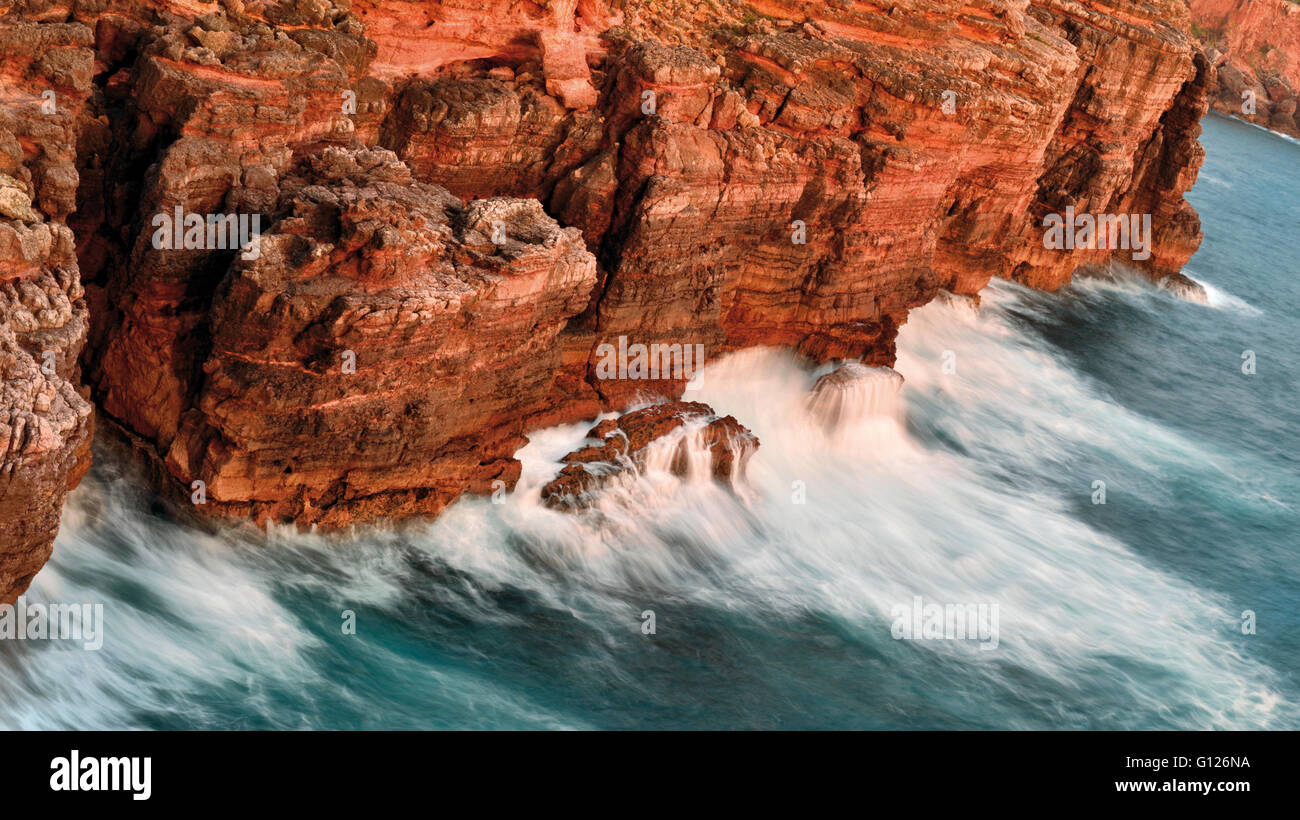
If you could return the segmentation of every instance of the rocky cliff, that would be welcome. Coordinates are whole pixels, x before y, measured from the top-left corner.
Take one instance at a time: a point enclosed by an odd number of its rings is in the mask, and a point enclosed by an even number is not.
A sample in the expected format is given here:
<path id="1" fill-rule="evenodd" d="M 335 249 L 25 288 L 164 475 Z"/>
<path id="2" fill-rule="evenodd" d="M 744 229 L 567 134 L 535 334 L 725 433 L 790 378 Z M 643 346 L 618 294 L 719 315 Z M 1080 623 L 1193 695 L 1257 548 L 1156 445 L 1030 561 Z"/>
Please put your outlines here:
<path id="1" fill-rule="evenodd" d="M 92 410 L 81 384 L 78 359 L 86 340 L 89 313 L 79 276 L 75 237 L 65 220 L 76 209 L 78 133 L 91 92 L 93 35 L 90 29 L 63 16 L 49 22 L 5 21 L 0 27 L 0 417 L 0 604 L 9 602 L 28 585 L 50 554 L 65 495 L 89 468 Z"/>
<path id="2" fill-rule="evenodd" d="M 168 0 L 0 0 L 4 105 L 0 109 L 2 304 L 5 439 L 0 597 L 17 595 L 48 553 L 63 493 L 85 469 L 92 398 L 104 424 L 153 454 L 162 489 L 183 494 L 200 512 L 335 527 L 376 518 L 435 513 L 463 493 L 512 486 L 520 470 L 513 456 L 531 429 L 682 392 L 682 351 L 710 357 L 748 345 L 789 345 L 810 359 L 892 364 L 894 338 L 908 311 L 945 291 L 973 295 L 995 275 L 1055 289 L 1077 269 L 1117 257 L 1160 278 L 1175 276 L 1200 241 L 1198 217 L 1183 198 L 1203 157 L 1197 138 L 1214 71 L 1195 46 L 1182 0 L 950 0 L 871 2 L 603 0 L 394 0 Z M 1065 212 L 1149 216 L 1149 253 L 1045 243 L 1044 217 Z M 53 372 L 40 371 L 43 350 L 55 350 Z M 638 350 L 661 358 L 638 371 Z M 56 114 L 38 107 L 52 89 Z"/>
<path id="3" fill-rule="evenodd" d="M 1217 68 L 1218 81 L 1212 90 L 1212 106 L 1215 111 L 1249 121 L 1282 133 L 1300 136 L 1300 121 L 1297 117 L 1297 91 L 1300 87 L 1300 6 L 1290 0 L 1190 0 L 1194 31 L 1208 58 Z"/>

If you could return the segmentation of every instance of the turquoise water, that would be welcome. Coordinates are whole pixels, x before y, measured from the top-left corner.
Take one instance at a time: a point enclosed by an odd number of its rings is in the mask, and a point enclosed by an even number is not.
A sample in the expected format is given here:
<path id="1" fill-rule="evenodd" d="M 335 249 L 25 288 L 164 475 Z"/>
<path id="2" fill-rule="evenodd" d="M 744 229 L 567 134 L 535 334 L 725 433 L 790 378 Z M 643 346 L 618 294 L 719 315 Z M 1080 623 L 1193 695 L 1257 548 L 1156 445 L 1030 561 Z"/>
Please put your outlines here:
<path id="1" fill-rule="evenodd" d="M 1138 279 L 1090 280 L 1049 295 L 997 282 L 980 307 L 936 302 L 914 312 L 899 341 L 902 396 L 870 394 L 856 423 L 833 434 L 807 409 L 807 391 L 816 375 L 777 351 L 749 351 L 712 364 L 692 396 L 739 417 L 763 440 L 741 494 L 653 470 L 610 496 L 599 516 L 567 516 L 540 508 L 536 491 L 589 425 L 543 430 L 522 454 L 525 478 L 503 505 L 468 499 L 432 523 L 332 540 L 288 533 L 202 532 L 171 522 L 120 457 L 102 446 L 93 472 L 71 498 L 51 564 L 38 576 L 27 600 L 104 603 L 106 638 L 99 652 L 68 642 L 0 642 L 0 726 L 19 728 L 1300 728 L 1300 473 L 1297 469 L 1300 270 L 1292 244 L 1300 211 L 1300 146 L 1238 123 L 1209 118 L 1204 126 L 1208 160 L 1191 198 L 1202 216 L 1207 240 L 1186 271 L 1211 289 L 1209 305 L 1183 301 Z M 987 651 L 971 640 L 894 640 L 894 606 L 926 601 L 998 605 L 998 647 Z M 1256 374 L 1240 372 L 1244 350 L 1256 353 Z M 1241 633 L 1245 610 L 1256 613 L 1257 634 Z M 356 634 L 343 633 L 344 611 L 355 614 Z M 1105 482 L 1106 504 L 1093 504 L 1096 481 Z M 646 610 L 654 611 L 654 635 L 641 630 Z"/>

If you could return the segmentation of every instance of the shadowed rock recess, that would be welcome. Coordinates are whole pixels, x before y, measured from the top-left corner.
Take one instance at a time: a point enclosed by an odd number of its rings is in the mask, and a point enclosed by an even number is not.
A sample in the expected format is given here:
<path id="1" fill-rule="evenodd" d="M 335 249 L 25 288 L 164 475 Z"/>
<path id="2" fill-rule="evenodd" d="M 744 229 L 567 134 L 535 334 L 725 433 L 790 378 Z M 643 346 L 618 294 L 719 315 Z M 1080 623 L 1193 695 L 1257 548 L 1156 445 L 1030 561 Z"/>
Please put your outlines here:
<path id="1" fill-rule="evenodd" d="M 1138 265 L 1159 279 L 1175 275 L 1200 242 L 1199 219 L 1184 199 L 1204 155 L 1196 139 L 1214 72 L 1191 38 L 1185 0 L 955 0 L 860 2 L 601 0 L 285 1 L 0 0 L 0 600 L 16 597 L 49 555 L 64 495 L 88 468 L 92 413 L 151 457 L 160 490 L 185 495 L 202 486 L 201 514 L 332 527 L 438 511 L 461 495 L 514 484 L 527 431 L 681 396 L 681 372 L 644 380 L 599 378 L 597 348 L 620 343 L 702 346 L 707 357 L 754 345 L 787 345 L 812 360 L 893 364 L 895 334 L 910 310 L 944 291 L 973 295 L 994 276 L 1056 289 L 1080 266 L 1106 264 L 1112 252 L 1044 248 L 1042 217 L 1062 211 L 1152 215 L 1153 253 Z M 228 213 L 261 223 L 257 244 L 169 241 L 157 218 Z"/>

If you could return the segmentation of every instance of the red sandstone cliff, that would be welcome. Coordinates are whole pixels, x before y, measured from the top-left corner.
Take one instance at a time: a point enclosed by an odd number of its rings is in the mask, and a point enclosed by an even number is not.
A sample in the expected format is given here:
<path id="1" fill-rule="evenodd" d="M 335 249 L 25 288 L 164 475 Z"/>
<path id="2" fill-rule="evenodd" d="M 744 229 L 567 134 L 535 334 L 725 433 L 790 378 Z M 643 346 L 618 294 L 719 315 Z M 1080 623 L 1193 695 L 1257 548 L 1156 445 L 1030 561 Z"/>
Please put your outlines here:
<path id="1" fill-rule="evenodd" d="M 37 450 L 20 449 L 0 506 L 15 513 L 27 542 L 6 539 L 0 556 L 19 556 L 0 593 L 16 594 L 47 553 L 63 491 L 84 470 L 89 408 L 77 393 L 76 352 L 84 341 L 84 381 L 106 420 L 156 454 L 168 486 L 203 499 L 202 511 L 326 525 L 437 511 L 460 495 L 517 479 L 515 453 L 528 429 L 626 407 L 645 391 L 677 396 L 682 378 L 633 381 L 598 377 L 598 350 L 624 336 L 642 344 L 703 345 L 708 355 L 757 344 L 787 344 L 818 362 L 837 357 L 892 364 L 894 336 L 910 310 L 944 290 L 974 294 L 996 275 L 1054 289 L 1082 265 L 1104 263 L 1112 252 L 1046 249 L 1041 219 L 1071 206 L 1080 212 L 1151 214 L 1155 241 L 1144 267 L 1157 278 L 1176 274 L 1200 241 L 1198 218 L 1184 200 L 1203 156 L 1196 139 L 1214 71 L 1193 46 L 1182 0 L 978 0 L 694 3 L 639 0 L 356 2 L 238 0 L 104 3 L 0 0 L 0 35 L 5 38 L 4 97 L 28 107 L 0 122 L 22 195 L 11 195 L 23 231 L 42 224 L 63 239 L 2 268 L 7 284 L 37 283 L 57 308 L 62 370 L 45 385 L 61 398 L 43 403 L 40 383 L 0 397 L 7 412 L 50 417 Z M 254 259 L 236 249 L 159 246 L 154 218 L 180 213 L 257 215 L 265 229 Z M 29 108 L 48 82 L 70 99 L 56 131 Z M 35 349 L 23 309 L 6 307 L 0 319 L 29 359 Z M 24 196 L 42 211 L 29 221 Z"/>
<path id="2" fill-rule="evenodd" d="M 1218 82 L 1212 90 L 1212 107 L 1216 111 L 1284 133 L 1300 137 L 1300 119 L 1297 115 L 1297 93 L 1300 89 L 1300 6 L 1290 0 L 1190 0 L 1194 32 L 1201 41 L 1210 60 L 1218 69 Z"/>
<path id="3" fill-rule="evenodd" d="M 78 273 L 74 235 L 64 222 L 75 207 L 78 178 L 75 166 L 78 127 L 91 86 L 92 31 L 77 23 L 7 24 L 0 26 L 0 484 L 0 603 L 8 603 L 21 593 L 49 557 L 66 492 L 78 482 L 89 465 L 92 408 L 81 393 L 78 359 L 86 338 L 87 307 Z"/>

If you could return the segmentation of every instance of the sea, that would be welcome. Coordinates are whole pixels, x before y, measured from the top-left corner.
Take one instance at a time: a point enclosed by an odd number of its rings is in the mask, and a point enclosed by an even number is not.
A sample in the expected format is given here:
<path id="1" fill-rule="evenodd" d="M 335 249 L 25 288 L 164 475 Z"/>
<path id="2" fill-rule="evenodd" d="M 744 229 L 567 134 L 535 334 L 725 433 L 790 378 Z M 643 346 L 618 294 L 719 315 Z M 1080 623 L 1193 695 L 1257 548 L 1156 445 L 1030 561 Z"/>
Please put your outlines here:
<path id="1" fill-rule="evenodd" d="M 616 483 L 578 515 L 545 508 L 539 492 L 592 422 L 537 431 L 521 454 L 523 477 L 512 494 L 460 500 L 435 521 L 367 527 L 332 536 L 235 526 L 203 529 L 169 513 L 128 457 L 103 440 L 91 473 L 69 497 L 52 559 L 25 596 L 26 604 L 103 604 L 102 647 L 71 640 L 0 640 L 0 728 L 25 729 L 1300 729 L 1300 143 L 1213 115 L 1204 122 L 1205 165 L 1189 198 L 1201 215 L 1206 240 L 1184 270 L 1208 295 L 1202 303 L 1119 270 L 1046 294 L 998 280 L 973 301 L 944 298 L 913 311 L 898 339 L 897 379 L 878 371 L 853 383 L 830 417 L 808 392 L 824 372 L 774 348 L 743 351 L 710 362 L 686 396 L 739 418 L 762 442 L 734 489 L 697 470 L 678 477 L 662 453 Z M 700 447 L 688 430 L 677 447 Z"/>

